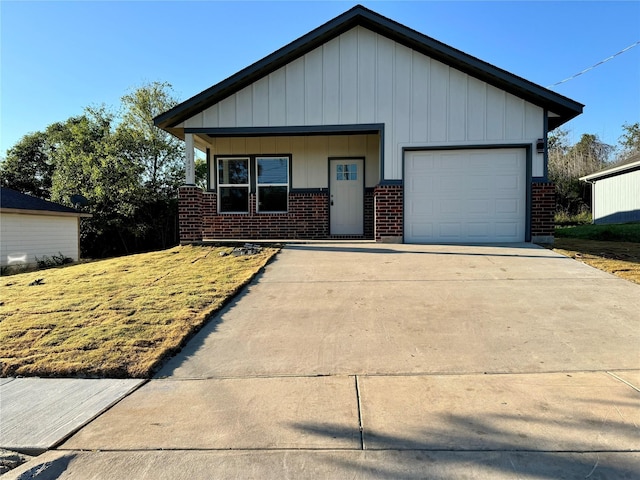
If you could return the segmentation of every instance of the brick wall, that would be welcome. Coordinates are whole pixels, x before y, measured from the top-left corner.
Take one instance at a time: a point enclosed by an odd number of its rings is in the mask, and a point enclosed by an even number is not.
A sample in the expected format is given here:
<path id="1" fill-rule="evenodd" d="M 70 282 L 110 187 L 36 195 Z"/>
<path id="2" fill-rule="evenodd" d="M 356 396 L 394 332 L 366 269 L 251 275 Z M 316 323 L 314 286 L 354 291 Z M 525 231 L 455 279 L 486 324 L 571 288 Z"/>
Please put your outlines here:
<path id="1" fill-rule="evenodd" d="M 375 227 L 375 240 L 379 242 L 383 241 L 396 242 L 402 242 L 403 236 L 403 189 L 402 185 L 377 185 L 374 191 Z"/>
<path id="2" fill-rule="evenodd" d="M 330 239 L 329 225 L 328 192 L 289 192 L 289 211 L 285 213 L 264 214 L 256 212 L 256 195 L 251 193 L 249 214 L 219 214 L 217 210 L 217 192 L 203 192 L 198 188 L 185 186 L 180 189 L 179 203 L 180 221 L 180 243 L 190 243 L 210 239 Z M 374 203 L 374 189 L 365 190 L 364 220 L 364 238 L 373 239 L 374 223 L 373 205 Z M 363 238 L 355 235 L 348 238 Z"/>
<path id="3" fill-rule="evenodd" d="M 179 222 L 181 243 L 189 243 L 218 238 L 255 239 L 324 239 L 330 237 L 329 232 L 328 203 L 327 192 L 317 192 L 305 193 L 291 192 L 289 196 L 289 212 L 284 214 L 260 214 L 256 212 L 255 195 L 250 195 L 250 214 L 225 214 L 221 215 L 217 213 L 217 196 L 215 192 L 202 192 L 198 187 L 182 186 L 179 192 Z M 364 237 L 382 241 L 402 242 L 403 236 L 403 185 L 380 185 L 365 192 L 365 224 Z M 531 229 L 532 241 L 552 243 L 554 234 L 555 188 L 554 183 L 533 183 L 532 188 L 532 202 Z"/>
<path id="4" fill-rule="evenodd" d="M 374 209 L 374 189 L 370 188 L 365 190 L 364 205 L 364 237 L 367 239 L 374 239 L 375 224 Z"/>
<path id="5" fill-rule="evenodd" d="M 204 193 L 202 214 L 203 234 L 203 239 L 222 239 L 226 238 L 245 239 L 320 239 L 328 237 L 328 198 L 326 192 L 301 193 L 292 192 L 289 196 L 289 211 L 285 213 L 264 214 L 256 212 L 256 194 L 250 194 L 249 214 L 218 214 L 217 209 L 217 193 Z"/>
<path id="6" fill-rule="evenodd" d="M 554 231 L 555 196 L 555 185 L 552 183 L 532 183 L 532 200 L 531 231 L 532 241 L 545 242 L 550 243 L 553 241 Z"/>
<path id="7" fill-rule="evenodd" d="M 179 190 L 178 212 L 179 214 L 179 232 L 181 244 L 197 242 L 202 240 L 202 207 L 203 193 L 200 188 L 193 186 L 182 186 Z"/>

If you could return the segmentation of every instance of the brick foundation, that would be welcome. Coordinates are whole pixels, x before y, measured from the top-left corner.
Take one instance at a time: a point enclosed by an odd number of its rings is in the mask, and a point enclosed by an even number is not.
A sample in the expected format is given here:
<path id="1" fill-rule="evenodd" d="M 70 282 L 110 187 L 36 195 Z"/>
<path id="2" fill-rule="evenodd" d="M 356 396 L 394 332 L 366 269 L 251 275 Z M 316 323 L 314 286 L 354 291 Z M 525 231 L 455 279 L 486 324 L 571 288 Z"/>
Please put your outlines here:
<path id="1" fill-rule="evenodd" d="M 375 239 L 378 242 L 386 242 L 401 243 L 403 240 L 403 185 L 377 185 L 374 191 Z"/>
<path id="2" fill-rule="evenodd" d="M 328 191 L 306 192 L 291 192 L 289 196 L 289 212 L 280 214 L 264 214 L 256 212 L 256 194 L 250 194 L 250 209 L 248 214 L 218 214 L 217 209 L 217 193 L 205 192 L 194 186 L 182 186 L 179 192 L 179 212 L 180 244 L 191 243 L 209 239 L 329 239 Z M 395 185 L 380 185 L 365 191 L 364 208 L 364 237 L 350 237 L 374 239 L 378 242 L 403 242 L 403 186 Z M 531 242 L 552 243 L 554 234 L 555 188 L 554 183 L 533 183 L 532 187 Z"/>
<path id="3" fill-rule="evenodd" d="M 532 183 L 532 190 L 531 221 L 531 241 L 541 243 L 553 243 L 554 234 L 555 194 L 555 185 L 552 183 Z"/>
<path id="4" fill-rule="evenodd" d="M 219 214 L 217 210 L 217 192 L 204 192 L 195 187 L 181 187 L 179 199 L 180 224 L 180 242 L 184 244 L 214 239 L 330 239 L 329 224 L 329 204 L 327 191 L 302 192 L 289 192 L 288 213 L 257 213 L 255 193 L 250 195 L 249 214 Z M 373 188 L 365 192 L 364 219 L 364 236 L 351 236 L 348 238 L 364 238 L 373 239 Z"/>

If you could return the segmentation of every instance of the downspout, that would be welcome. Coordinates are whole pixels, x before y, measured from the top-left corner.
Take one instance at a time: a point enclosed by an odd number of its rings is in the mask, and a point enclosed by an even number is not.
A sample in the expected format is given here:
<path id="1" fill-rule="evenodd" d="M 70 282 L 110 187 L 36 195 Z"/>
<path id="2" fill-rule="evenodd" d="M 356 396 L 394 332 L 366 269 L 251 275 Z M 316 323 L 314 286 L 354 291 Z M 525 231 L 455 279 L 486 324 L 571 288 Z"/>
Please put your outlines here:
<path id="1" fill-rule="evenodd" d="M 591 208 L 592 220 L 592 224 L 595 224 L 595 186 L 596 182 L 594 181 L 587 180 L 585 179 L 584 181 L 589 184 L 591 185 Z"/>

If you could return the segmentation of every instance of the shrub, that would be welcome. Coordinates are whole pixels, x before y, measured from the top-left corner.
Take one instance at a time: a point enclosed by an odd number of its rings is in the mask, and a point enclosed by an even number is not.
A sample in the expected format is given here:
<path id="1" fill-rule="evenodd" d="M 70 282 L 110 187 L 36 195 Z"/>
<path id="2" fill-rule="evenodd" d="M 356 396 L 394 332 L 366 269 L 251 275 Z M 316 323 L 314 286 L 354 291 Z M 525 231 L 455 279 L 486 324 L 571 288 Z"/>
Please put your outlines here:
<path id="1" fill-rule="evenodd" d="M 555 213 L 554 220 L 556 225 L 559 226 L 586 225 L 592 223 L 592 217 L 590 211 L 586 208 L 581 208 L 578 213 L 572 214 L 568 211 L 564 209 L 559 210 Z"/>
<path id="2" fill-rule="evenodd" d="M 50 268 L 67 264 L 73 263 L 73 259 L 64 255 L 60 252 L 58 252 L 58 255 L 53 255 L 49 257 L 45 255 L 39 259 L 37 256 L 35 258 L 38 268 Z"/>

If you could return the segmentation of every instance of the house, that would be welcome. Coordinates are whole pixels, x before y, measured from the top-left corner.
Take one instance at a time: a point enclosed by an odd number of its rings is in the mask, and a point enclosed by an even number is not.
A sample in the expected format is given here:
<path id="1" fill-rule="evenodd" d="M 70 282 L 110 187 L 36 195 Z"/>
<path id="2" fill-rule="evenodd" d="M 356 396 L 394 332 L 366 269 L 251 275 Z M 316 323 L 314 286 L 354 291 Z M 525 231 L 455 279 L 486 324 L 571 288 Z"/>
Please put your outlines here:
<path id="1" fill-rule="evenodd" d="M 81 217 L 92 216 L 62 205 L 44 200 L 9 189 L 0 187 L 0 265 L 4 266 L 13 265 L 36 265 L 36 257 L 52 256 L 61 254 L 74 260 L 78 260 L 80 256 L 79 241 L 79 222 Z"/>
<path id="2" fill-rule="evenodd" d="M 381 242 L 468 243 L 550 241 L 553 237 L 554 185 L 547 180 L 546 133 L 582 113 L 583 105 L 464 53 L 358 5 L 270 55 L 153 119 L 157 126 L 186 141 L 186 184 L 179 192 L 180 243 L 229 238 L 244 239 L 374 239 Z M 195 188 L 194 148 L 206 153 L 208 165 L 208 189 Z"/>
<path id="3" fill-rule="evenodd" d="M 580 178 L 580 180 L 590 183 L 592 187 L 592 219 L 594 224 L 604 224 L 636 222 L 640 221 L 640 155 L 633 155 L 625 164 L 603 170 Z"/>

